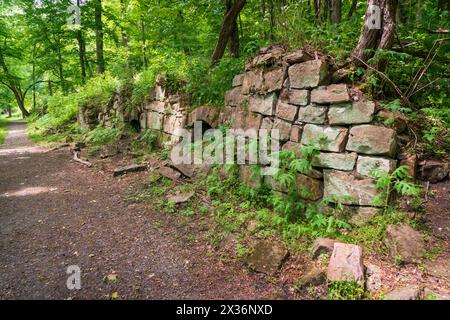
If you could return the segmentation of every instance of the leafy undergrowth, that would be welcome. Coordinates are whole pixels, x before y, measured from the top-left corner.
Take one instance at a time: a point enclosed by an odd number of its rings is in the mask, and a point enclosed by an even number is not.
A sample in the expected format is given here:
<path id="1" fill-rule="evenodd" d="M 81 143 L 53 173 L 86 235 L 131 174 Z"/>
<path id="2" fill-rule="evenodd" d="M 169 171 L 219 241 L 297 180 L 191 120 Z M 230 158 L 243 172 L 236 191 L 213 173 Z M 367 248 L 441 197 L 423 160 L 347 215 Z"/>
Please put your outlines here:
<path id="1" fill-rule="evenodd" d="M 9 121 L 2 117 L 0 117 L 0 144 L 3 144 L 5 140 L 6 136 L 6 134 L 8 122 Z"/>
<path id="2" fill-rule="evenodd" d="M 128 194 L 128 201 L 144 201 L 159 211 L 172 215 L 187 217 L 196 217 L 207 216 L 211 218 L 210 240 L 212 247 L 218 249 L 223 241 L 230 236 L 236 238 L 237 244 L 233 255 L 238 258 L 245 256 L 250 250 L 250 244 L 257 239 L 270 239 L 277 238 L 283 241 L 291 252 L 304 253 L 308 252 L 313 241 L 318 237 L 329 237 L 363 246 L 366 252 L 384 254 L 382 243 L 387 225 L 400 223 L 408 220 L 406 215 L 391 208 L 384 213 L 377 215 L 369 224 L 359 227 L 350 227 L 340 228 L 336 226 L 330 227 L 329 216 L 325 216 L 318 210 L 316 205 L 311 205 L 295 218 L 281 214 L 274 209 L 273 198 L 279 196 L 273 194 L 268 188 L 263 186 L 258 189 L 249 188 L 239 180 L 234 167 L 230 168 L 227 173 L 222 168 L 216 167 L 207 175 L 199 173 L 194 179 L 174 182 L 160 176 L 156 172 L 149 175 L 149 187 L 142 191 Z M 192 191 L 195 190 L 195 195 L 187 202 L 183 204 L 178 204 L 166 199 L 168 195 Z"/>

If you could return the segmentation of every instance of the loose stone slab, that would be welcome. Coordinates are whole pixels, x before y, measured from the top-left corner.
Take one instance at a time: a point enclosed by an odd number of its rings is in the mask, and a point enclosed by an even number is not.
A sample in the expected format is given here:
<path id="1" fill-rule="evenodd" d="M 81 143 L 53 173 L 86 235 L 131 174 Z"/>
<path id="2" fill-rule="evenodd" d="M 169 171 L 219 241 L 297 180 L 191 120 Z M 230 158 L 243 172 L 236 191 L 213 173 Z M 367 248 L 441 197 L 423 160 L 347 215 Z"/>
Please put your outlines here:
<path id="1" fill-rule="evenodd" d="M 274 114 L 275 107 L 277 102 L 277 95 L 274 93 L 264 96 L 258 95 L 250 96 L 249 99 L 249 110 L 253 112 L 257 112 L 264 115 L 271 116 Z"/>
<path id="2" fill-rule="evenodd" d="M 306 271 L 296 282 L 298 289 L 301 289 L 306 288 L 312 286 L 316 286 L 321 285 L 321 284 L 326 282 L 326 275 L 324 271 L 320 268 L 316 267 L 312 267 L 307 270 Z"/>
<path id="3" fill-rule="evenodd" d="M 393 260 L 397 262 L 399 261 L 405 263 L 418 263 L 425 251 L 425 245 L 422 234 L 420 232 L 413 229 L 408 224 L 401 224 L 399 225 L 389 225 L 386 230 L 386 236 L 385 243 Z"/>
<path id="4" fill-rule="evenodd" d="M 287 257 L 289 253 L 285 246 L 281 242 L 267 241 L 259 241 L 255 246 L 252 254 L 246 260 L 247 264 L 258 272 L 265 273 L 270 275 L 274 275 L 280 267 L 282 263 Z"/>
<path id="5" fill-rule="evenodd" d="M 313 259 L 317 259 L 320 255 L 325 254 L 331 255 L 334 249 L 334 244 L 340 242 L 340 241 L 334 239 L 326 238 L 317 238 L 313 243 L 311 252 Z"/>
<path id="6" fill-rule="evenodd" d="M 380 289 L 382 284 L 381 275 L 381 270 L 378 266 L 371 264 L 367 264 L 366 267 L 366 289 L 371 292 L 374 292 Z"/>
<path id="7" fill-rule="evenodd" d="M 397 164 L 396 160 L 378 157 L 359 156 L 357 162 L 357 173 L 363 176 L 372 177 L 371 173 L 373 169 L 374 170 L 379 170 L 383 171 L 387 173 L 392 173 L 395 169 Z"/>
<path id="8" fill-rule="evenodd" d="M 127 166 L 119 168 L 116 168 L 113 173 L 113 175 L 114 177 L 126 174 L 132 172 L 144 171 L 147 170 L 147 165 L 132 164 L 132 165 Z"/>
<path id="9" fill-rule="evenodd" d="M 355 165 L 357 158 L 357 153 L 328 153 L 322 152 L 314 158 L 313 161 L 313 166 L 331 169 L 346 171 L 352 171 Z"/>
<path id="10" fill-rule="evenodd" d="M 280 96 L 280 99 L 294 105 L 300 106 L 304 106 L 308 105 L 309 99 L 309 91 L 307 90 L 302 90 L 292 89 L 292 88 L 289 90 L 283 90 Z"/>
<path id="11" fill-rule="evenodd" d="M 303 89 L 307 89 L 316 87 L 322 84 L 326 77 L 327 70 L 327 66 L 325 62 L 321 60 L 312 60 L 303 63 L 292 65 L 288 70 L 289 77 L 290 83 L 291 88 Z"/>
<path id="12" fill-rule="evenodd" d="M 276 108 L 276 116 L 282 119 L 293 122 L 296 117 L 298 109 L 298 107 L 281 101 L 278 101 Z"/>
<path id="13" fill-rule="evenodd" d="M 350 131 L 349 138 L 346 149 L 352 151 L 363 154 L 376 155 L 386 155 L 391 157 L 395 154 L 397 145 L 396 144 L 396 132 L 391 129 L 373 125 L 360 125 L 351 128 Z"/>
<path id="14" fill-rule="evenodd" d="M 179 179 L 181 177 L 181 173 L 169 167 L 160 167 L 158 171 L 161 175 L 174 181 Z"/>
<path id="15" fill-rule="evenodd" d="M 192 197 L 194 195 L 194 191 L 190 191 L 192 192 L 182 193 L 180 193 L 173 195 L 168 196 L 166 200 L 171 201 L 176 204 L 184 203 L 189 201 Z"/>
<path id="16" fill-rule="evenodd" d="M 395 290 L 385 295 L 384 299 L 387 300 L 420 300 L 421 298 L 421 291 L 418 287 L 412 286 L 408 286 L 403 288 Z"/>
<path id="17" fill-rule="evenodd" d="M 351 244 L 335 243 L 333 252 L 331 256 L 328 268 L 327 277 L 329 281 L 355 281 L 364 284 L 364 268 L 362 254 L 362 248 L 359 246 Z"/>
<path id="18" fill-rule="evenodd" d="M 326 107 L 317 106 L 313 104 L 311 104 L 305 107 L 300 107 L 297 121 L 300 122 L 310 123 L 317 124 L 324 124 L 325 120 L 325 116 L 327 109 Z"/>
<path id="19" fill-rule="evenodd" d="M 334 84 L 327 86 L 322 86 L 311 91 L 311 102 L 319 104 L 334 104 L 343 103 L 351 101 L 347 86 L 346 84 Z"/>
<path id="20" fill-rule="evenodd" d="M 309 54 L 302 50 L 297 50 L 297 51 L 290 53 L 284 56 L 283 59 L 286 63 L 291 64 L 299 63 L 313 59 Z"/>
<path id="21" fill-rule="evenodd" d="M 312 124 L 308 124 L 304 126 L 301 143 L 304 145 L 310 145 L 315 146 L 318 150 L 337 152 L 343 152 L 345 147 L 345 143 L 348 131 L 348 129 L 340 127 L 328 127 L 320 126 Z"/>
<path id="22" fill-rule="evenodd" d="M 379 209 L 372 207 L 359 207 L 361 208 L 356 208 L 353 210 L 353 214 L 349 220 L 349 223 L 354 226 L 362 226 L 368 224 L 375 216 L 378 213 Z"/>
<path id="23" fill-rule="evenodd" d="M 375 206 L 373 202 L 378 193 L 374 179 L 358 179 L 350 172 L 339 171 L 335 170 L 324 170 L 324 198 L 331 198 L 336 197 L 342 202 L 340 203 L 348 205 L 371 206 Z"/>
<path id="24" fill-rule="evenodd" d="M 358 124 L 369 123 L 373 120 L 373 116 L 375 108 L 374 102 L 361 100 L 356 102 L 339 105 L 332 105 L 329 110 L 328 115 L 330 125 L 339 125 Z"/>

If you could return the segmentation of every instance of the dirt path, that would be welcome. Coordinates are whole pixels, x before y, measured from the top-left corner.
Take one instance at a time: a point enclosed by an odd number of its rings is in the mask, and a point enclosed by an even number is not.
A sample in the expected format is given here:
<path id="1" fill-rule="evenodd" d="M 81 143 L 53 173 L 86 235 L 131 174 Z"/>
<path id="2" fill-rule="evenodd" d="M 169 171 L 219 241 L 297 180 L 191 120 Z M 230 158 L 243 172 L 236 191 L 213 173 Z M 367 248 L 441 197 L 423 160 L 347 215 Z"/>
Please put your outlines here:
<path id="1" fill-rule="evenodd" d="M 206 254 L 205 244 L 193 242 L 190 246 L 181 241 L 173 228 L 165 227 L 160 214 L 149 211 L 143 204 L 127 205 L 123 198 L 131 183 L 145 178 L 145 173 L 133 175 L 118 179 L 112 177 L 111 171 L 94 168 L 89 169 L 73 162 L 67 150 L 50 151 L 32 146 L 25 133 L 25 123 L 12 122 L 6 142 L 0 148 L 0 299 L 69 299 L 107 299 L 113 292 L 117 292 L 119 298 L 156 299 L 210 298 L 231 299 L 286 298 L 284 291 L 275 285 L 269 283 L 260 275 L 248 272 L 235 263 L 222 264 L 218 259 Z M 67 275 L 66 270 L 71 264 L 81 267 L 81 290 L 68 290 L 66 286 Z M 115 283 L 105 283 L 104 277 L 114 272 L 118 276 Z"/>

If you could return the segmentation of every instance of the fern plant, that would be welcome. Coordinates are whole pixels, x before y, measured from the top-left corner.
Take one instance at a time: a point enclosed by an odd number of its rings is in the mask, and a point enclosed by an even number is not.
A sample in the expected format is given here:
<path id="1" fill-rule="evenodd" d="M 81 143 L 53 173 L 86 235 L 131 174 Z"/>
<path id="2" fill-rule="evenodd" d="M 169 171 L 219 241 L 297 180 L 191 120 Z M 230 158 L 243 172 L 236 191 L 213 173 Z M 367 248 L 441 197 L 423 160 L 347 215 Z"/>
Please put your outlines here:
<path id="1" fill-rule="evenodd" d="M 421 191 L 421 187 L 411 182 L 410 183 L 411 177 L 408 171 L 410 166 L 404 165 L 396 169 L 391 173 L 386 172 L 380 169 L 375 169 L 371 170 L 370 175 L 376 179 L 376 187 L 380 192 L 373 202 L 374 205 L 383 207 L 385 212 L 389 206 L 389 202 L 392 196 L 393 192 L 397 192 L 400 196 L 407 196 L 418 197 Z"/>

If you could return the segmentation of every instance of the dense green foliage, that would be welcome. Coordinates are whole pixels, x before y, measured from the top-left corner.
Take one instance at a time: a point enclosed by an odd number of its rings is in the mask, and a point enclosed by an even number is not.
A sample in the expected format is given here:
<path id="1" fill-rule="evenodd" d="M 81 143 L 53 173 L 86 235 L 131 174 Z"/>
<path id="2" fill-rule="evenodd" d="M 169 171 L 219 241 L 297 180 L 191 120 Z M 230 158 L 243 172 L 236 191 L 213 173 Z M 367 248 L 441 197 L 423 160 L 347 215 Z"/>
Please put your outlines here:
<path id="1" fill-rule="evenodd" d="M 24 105 L 27 110 L 70 114 L 74 105 L 85 103 L 96 105 L 103 104 L 109 93 L 121 83 L 132 84 L 133 102 L 137 104 L 144 99 L 158 74 L 165 73 L 178 87 L 191 95 L 193 106 L 204 104 L 221 105 L 224 91 L 229 87 L 232 76 L 242 69 L 245 61 L 261 47 L 274 42 L 286 44 L 292 48 L 308 45 L 330 54 L 341 62 L 350 57 L 359 37 L 366 6 L 365 1 L 358 1 L 355 12 L 349 17 L 351 1 L 342 1 L 342 22 L 335 24 L 330 23 L 328 13 L 321 12 L 317 18 L 310 1 L 248 0 L 237 20 L 241 58 L 236 58 L 226 55 L 215 68 L 210 68 L 210 59 L 220 28 L 226 4 L 221 0 L 181 0 L 177 1 L 155 0 L 101 0 L 102 15 L 103 53 L 107 74 L 96 76 L 96 33 L 98 26 L 94 18 L 96 1 L 78 1 L 81 11 L 81 26 L 68 25 L 68 2 L 60 0 L 37 1 L 29 0 L 5 0 L 0 10 L 0 54 L 8 70 L 2 68 L 0 75 L 3 84 L 13 80 L 25 97 Z M 384 59 L 388 61 L 385 73 L 413 105 L 400 105 L 401 109 L 414 117 L 421 117 L 420 109 L 431 121 L 420 130 L 430 141 L 450 139 L 443 130 L 448 127 L 449 43 L 443 34 L 433 33 L 429 30 L 448 29 L 450 12 L 438 8 L 437 0 L 417 1 L 401 2 L 396 38 L 393 50 L 378 51 L 373 60 Z M 370 73 L 366 80 L 366 91 L 378 98 L 400 98 L 398 93 L 379 73 Z M 0 106 L 16 102 L 15 94 L 6 86 L 0 86 Z M 53 93 L 61 98 L 59 108 L 46 108 Z M 363 70 L 355 69 L 351 75 L 356 79 L 363 74 Z M 82 59 L 84 72 L 80 69 Z"/>

